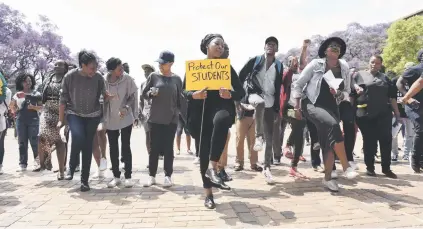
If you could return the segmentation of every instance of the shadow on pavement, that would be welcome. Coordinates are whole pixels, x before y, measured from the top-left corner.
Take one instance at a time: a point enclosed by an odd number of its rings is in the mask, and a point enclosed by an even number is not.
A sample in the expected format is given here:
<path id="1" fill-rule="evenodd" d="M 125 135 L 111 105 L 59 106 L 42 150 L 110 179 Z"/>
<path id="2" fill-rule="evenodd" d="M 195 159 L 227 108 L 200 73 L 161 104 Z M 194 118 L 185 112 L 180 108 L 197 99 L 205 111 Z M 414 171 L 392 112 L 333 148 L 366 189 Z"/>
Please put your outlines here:
<path id="1" fill-rule="evenodd" d="M 285 224 L 291 223 L 296 221 L 295 213 L 291 211 L 287 211 L 279 212 L 271 208 L 265 206 L 254 204 L 250 204 L 246 202 L 232 201 L 224 204 L 218 205 L 217 206 L 215 211 L 225 216 L 219 217 L 224 220 L 226 224 L 232 227 L 240 225 L 236 224 L 247 224 L 255 226 L 282 226 Z"/>

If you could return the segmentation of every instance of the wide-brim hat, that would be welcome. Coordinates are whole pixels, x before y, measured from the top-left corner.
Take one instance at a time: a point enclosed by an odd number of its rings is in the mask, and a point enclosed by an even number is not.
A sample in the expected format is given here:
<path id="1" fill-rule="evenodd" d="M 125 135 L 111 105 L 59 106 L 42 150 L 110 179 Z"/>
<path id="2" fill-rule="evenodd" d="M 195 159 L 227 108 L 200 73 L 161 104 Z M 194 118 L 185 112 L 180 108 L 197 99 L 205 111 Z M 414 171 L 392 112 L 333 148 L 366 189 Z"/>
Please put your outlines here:
<path id="1" fill-rule="evenodd" d="M 153 65 L 148 64 L 144 64 L 141 66 L 144 71 L 148 68 L 153 69 L 151 70 L 155 71 L 155 69 Z"/>
<path id="2" fill-rule="evenodd" d="M 338 37 L 332 37 L 328 38 L 324 41 L 322 43 L 319 48 L 318 52 L 318 56 L 321 58 L 323 58 L 326 56 L 325 52 L 331 42 L 335 42 L 341 45 L 340 53 L 339 58 L 343 58 L 342 57 L 346 52 L 346 44 L 344 40 Z"/>

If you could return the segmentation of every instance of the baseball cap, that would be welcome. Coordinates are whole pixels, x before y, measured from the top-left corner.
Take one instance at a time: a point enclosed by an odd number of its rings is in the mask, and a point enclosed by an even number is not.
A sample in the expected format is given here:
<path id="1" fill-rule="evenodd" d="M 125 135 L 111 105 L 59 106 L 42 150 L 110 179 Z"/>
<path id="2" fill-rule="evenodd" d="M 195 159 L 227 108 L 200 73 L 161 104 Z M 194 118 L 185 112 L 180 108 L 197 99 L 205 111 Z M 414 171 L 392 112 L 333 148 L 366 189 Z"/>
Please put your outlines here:
<path id="1" fill-rule="evenodd" d="M 174 61 L 174 54 L 172 52 L 168 51 L 163 51 L 162 53 L 161 51 L 159 58 L 155 61 L 158 62 L 160 64 L 173 63 Z"/>
<path id="2" fill-rule="evenodd" d="M 270 42 L 272 42 L 272 41 L 276 43 L 276 45 L 278 45 L 278 41 L 276 37 L 272 36 L 268 37 L 265 41 L 265 45 Z"/>

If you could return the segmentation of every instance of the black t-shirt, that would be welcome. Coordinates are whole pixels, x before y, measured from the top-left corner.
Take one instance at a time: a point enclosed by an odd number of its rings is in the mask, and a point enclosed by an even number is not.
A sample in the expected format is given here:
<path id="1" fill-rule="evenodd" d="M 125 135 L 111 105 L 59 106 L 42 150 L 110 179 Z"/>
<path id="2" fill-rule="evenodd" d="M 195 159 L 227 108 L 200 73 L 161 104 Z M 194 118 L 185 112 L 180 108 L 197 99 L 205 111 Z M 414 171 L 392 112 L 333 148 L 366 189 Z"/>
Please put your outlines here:
<path id="1" fill-rule="evenodd" d="M 397 88 L 388 77 L 384 74 L 380 72 L 374 76 L 368 71 L 359 71 L 354 81 L 358 85 L 363 88 L 364 91 L 365 92 L 358 96 L 357 101 L 357 108 L 358 108 L 356 113 L 357 117 L 361 117 L 365 116 L 374 117 L 380 114 L 393 111 L 390 107 L 390 98 L 397 99 Z"/>
<path id="2" fill-rule="evenodd" d="M 399 102 L 402 98 L 403 96 L 401 92 L 396 88 L 397 98 L 398 107 L 400 114 L 400 115 L 402 118 L 406 118 L 407 116 L 405 112 L 404 106 L 400 103 Z M 395 85 L 396 85 L 397 82 L 399 78 L 400 77 L 396 77 L 392 79 L 392 84 Z M 405 87 L 407 91 L 409 90 L 409 86 L 407 85 L 405 85 Z"/>
<path id="3" fill-rule="evenodd" d="M 326 80 L 322 79 L 320 91 L 319 95 L 315 103 L 315 105 L 320 106 L 328 110 L 329 111 L 331 111 L 339 117 L 339 112 L 337 103 L 335 97 L 331 94 L 329 85 L 327 84 Z M 330 69 L 335 77 L 336 78 L 342 78 L 342 74 L 340 66 Z M 344 88 L 344 82 L 342 82 L 339 86 L 339 90 L 343 90 Z"/>
<path id="4" fill-rule="evenodd" d="M 422 77 L 423 71 L 423 63 L 421 63 L 408 69 L 404 72 L 402 76 L 405 81 L 407 82 L 406 85 L 410 87 L 411 87 L 412 84 L 421 77 Z M 423 101 L 423 90 L 419 92 L 413 97 L 413 98 L 420 102 L 421 104 Z"/>

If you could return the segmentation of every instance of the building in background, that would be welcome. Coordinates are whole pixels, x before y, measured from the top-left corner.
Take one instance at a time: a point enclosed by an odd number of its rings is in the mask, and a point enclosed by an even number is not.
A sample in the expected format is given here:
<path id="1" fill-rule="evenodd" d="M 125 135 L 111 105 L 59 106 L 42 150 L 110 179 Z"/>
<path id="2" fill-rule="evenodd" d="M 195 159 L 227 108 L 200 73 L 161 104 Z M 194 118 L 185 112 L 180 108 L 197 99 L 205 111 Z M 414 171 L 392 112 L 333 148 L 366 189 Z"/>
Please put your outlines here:
<path id="1" fill-rule="evenodd" d="M 406 16 L 400 19 L 402 19 L 406 20 L 414 16 L 423 16 L 423 9 L 420 10 L 412 14 Z"/>

